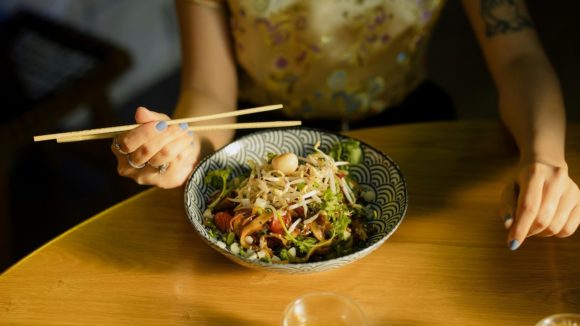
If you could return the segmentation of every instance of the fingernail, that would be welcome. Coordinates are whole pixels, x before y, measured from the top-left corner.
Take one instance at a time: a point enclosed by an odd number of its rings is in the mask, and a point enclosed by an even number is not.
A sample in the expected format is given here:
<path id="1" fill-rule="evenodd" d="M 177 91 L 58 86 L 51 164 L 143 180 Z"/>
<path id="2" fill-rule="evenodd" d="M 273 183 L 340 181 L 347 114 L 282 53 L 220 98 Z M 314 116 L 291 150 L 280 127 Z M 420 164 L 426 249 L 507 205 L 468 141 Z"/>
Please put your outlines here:
<path id="1" fill-rule="evenodd" d="M 167 127 L 167 122 L 165 121 L 160 121 L 155 125 L 157 126 L 155 126 L 158 131 L 164 131 Z"/>
<path id="2" fill-rule="evenodd" d="M 520 242 L 519 241 L 514 239 L 514 240 L 511 241 L 509 245 L 509 249 L 512 251 L 514 251 L 518 249 L 520 245 Z"/>
<path id="3" fill-rule="evenodd" d="M 504 225 L 505 229 L 510 229 L 513 223 L 513 219 L 511 217 L 509 220 L 508 218 L 505 222 L 504 220 Z"/>
<path id="4" fill-rule="evenodd" d="M 511 214 L 508 213 L 503 216 L 504 227 L 507 229 L 509 229 L 511 226 L 513 222 L 513 218 L 512 218 Z"/>
<path id="5" fill-rule="evenodd" d="M 192 131 L 188 131 L 188 135 L 191 136 L 193 136 L 194 132 Z"/>
<path id="6" fill-rule="evenodd" d="M 180 123 L 179 126 L 182 130 L 186 130 L 188 128 L 188 124 L 186 123 Z"/>

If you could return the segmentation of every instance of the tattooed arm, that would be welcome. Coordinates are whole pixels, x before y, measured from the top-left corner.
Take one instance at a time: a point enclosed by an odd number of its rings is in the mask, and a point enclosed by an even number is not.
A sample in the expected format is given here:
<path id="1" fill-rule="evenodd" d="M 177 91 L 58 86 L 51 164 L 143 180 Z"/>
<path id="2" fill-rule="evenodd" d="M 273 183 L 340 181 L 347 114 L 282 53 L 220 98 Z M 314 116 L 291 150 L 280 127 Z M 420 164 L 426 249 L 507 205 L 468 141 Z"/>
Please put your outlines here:
<path id="1" fill-rule="evenodd" d="M 474 29 L 499 94 L 499 104 L 500 116 L 517 143 L 520 153 L 520 161 L 513 178 L 508 184 L 502 196 L 500 214 L 509 230 L 508 235 L 508 247 L 513 250 L 517 249 L 527 237 L 536 235 L 566 237 L 575 232 L 580 222 L 580 193 L 576 184 L 569 177 L 564 153 L 565 133 L 565 114 L 563 101 L 558 80 L 541 46 L 523 0 L 463 0 L 464 7 Z"/>

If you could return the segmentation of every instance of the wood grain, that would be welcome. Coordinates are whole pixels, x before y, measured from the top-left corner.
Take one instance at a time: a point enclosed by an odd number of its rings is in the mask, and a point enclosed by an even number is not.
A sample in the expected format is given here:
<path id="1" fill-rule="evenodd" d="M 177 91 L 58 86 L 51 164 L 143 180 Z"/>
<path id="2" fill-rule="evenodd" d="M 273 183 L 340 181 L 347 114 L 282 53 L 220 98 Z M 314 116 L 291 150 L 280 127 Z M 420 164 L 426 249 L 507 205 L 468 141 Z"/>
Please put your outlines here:
<path id="1" fill-rule="evenodd" d="M 360 261 L 336 270 L 310 275 L 282 275 L 251 270 L 237 265 L 212 250 L 195 234 L 185 215 L 182 190 L 148 190 L 103 212 L 57 238 L 27 257 L 0 276 L 0 324 L 112 324 L 279 325 L 285 306 L 294 298 L 311 291 L 332 291 L 348 295 L 361 304 L 372 325 L 533 325 L 543 317 L 555 313 L 580 311 L 580 237 L 576 235 L 567 239 L 531 238 L 515 253 L 506 248 L 506 232 L 496 214 L 498 196 L 516 160 L 515 148 L 498 124 L 490 122 L 454 122 L 410 125 L 354 131 L 349 134 L 385 152 L 399 164 L 409 185 L 410 206 L 406 217 L 399 229 L 382 247 Z M 580 180 L 580 125 L 569 125 L 567 157 L 573 179 Z"/>

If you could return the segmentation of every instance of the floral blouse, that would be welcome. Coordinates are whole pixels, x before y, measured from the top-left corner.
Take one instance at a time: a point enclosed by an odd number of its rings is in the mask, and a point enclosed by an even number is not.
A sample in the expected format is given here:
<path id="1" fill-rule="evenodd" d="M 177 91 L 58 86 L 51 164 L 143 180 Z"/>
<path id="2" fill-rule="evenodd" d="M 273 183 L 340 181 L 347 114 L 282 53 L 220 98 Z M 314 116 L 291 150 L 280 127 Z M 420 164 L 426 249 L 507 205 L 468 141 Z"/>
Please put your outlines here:
<path id="1" fill-rule="evenodd" d="M 288 116 L 296 118 L 328 118 L 354 121 L 380 112 L 397 104 L 424 79 L 424 56 L 428 38 L 443 5 L 444 0 L 192 0 L 196 3 L 221 7 L 228 10 L 236 57 L 240 68 L 240 98 L 258 104 L 284 103 L 284 111 Z"/>

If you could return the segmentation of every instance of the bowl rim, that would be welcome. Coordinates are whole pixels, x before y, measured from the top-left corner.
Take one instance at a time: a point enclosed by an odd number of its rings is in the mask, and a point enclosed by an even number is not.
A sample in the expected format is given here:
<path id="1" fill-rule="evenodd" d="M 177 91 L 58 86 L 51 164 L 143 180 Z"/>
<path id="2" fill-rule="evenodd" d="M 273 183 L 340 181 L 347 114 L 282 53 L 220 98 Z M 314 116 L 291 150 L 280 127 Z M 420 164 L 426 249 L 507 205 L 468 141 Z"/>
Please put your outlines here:
<path id="1" fill-rule="evenodd" d="M 393 229 L 379 240 L 373 244 L 350 254 L 327 260 L 313 262 L 281 264 L 269 263 L 258 260 L 252 260 L 239 256 L 224 248 L 218 247 L 216 239 L 209 239 L 201 234 L 193 223 L 193 218 L 187 206 L 188 189 L 194 174 L 196 173 L 200 166 L 217 154 L 232 144 L 240 142 L 248 138 L 261 134 L 264 134 L 280 130 L 275 128 L 264 129 L 250 133 L 232 141 L 216 150 L 199 161 L 189 176 L 184 188 L 184 204 L 186 213 L 189 221 L 192 225 L 196 234 L 206 242 L 214 249 L 229 258 L 233 258 L 238 259 L 250 265 L 259 266 L 275 269 L 285 269 L 285 266 L 294 266 L 298 269 L 300 266 L 309 267 L 313 267 L 325 265 L 333 261 L 343 261 L 348 262 L 348 257 L 356 255 L 362 255 L 361 258 L 367 255 L 372 251 L 376 249 L 392 236 L 402 223 L 407 213 L 409 203 L 408 186 L 406 179 L 399 166 L 393 159 L 382 151 L 369 144 L 354 137 L 343 135 L 338 132 L 318 128 L 303 126 L 283 128 L 282 132 L 294 130 L 304 130 L 334 135 L 341 139 L 350 139 L 355 140 L 377 153 L 381 155 L 394 167 L 402 181 L 404 188 L 404 205 L 401 214 L 401 218 Z"/>

